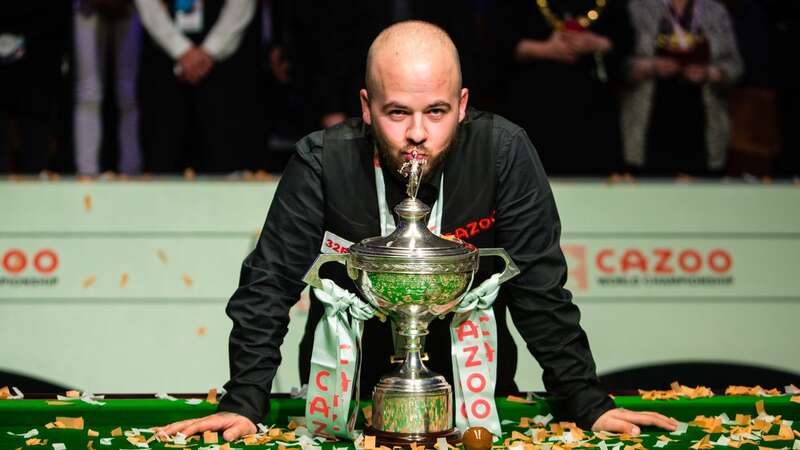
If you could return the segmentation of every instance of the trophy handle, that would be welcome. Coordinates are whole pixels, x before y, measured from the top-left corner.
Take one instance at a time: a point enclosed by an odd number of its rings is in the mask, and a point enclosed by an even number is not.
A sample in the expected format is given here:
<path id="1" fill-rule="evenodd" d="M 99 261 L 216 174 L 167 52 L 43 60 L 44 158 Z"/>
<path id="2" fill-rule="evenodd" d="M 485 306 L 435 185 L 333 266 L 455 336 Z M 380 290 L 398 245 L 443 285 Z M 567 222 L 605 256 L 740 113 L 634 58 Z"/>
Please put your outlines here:
<path id="1" fill-rule="evenodd" d="M 500 284 L 516 276 L 520 273 L 520 270 L 507 253 L 505 249 L 501 248 L 479 248 L 479 256 L 497 256 L 503 259 L 506 265 L 504 270 L 500 275 L 498 282 Z"/>
<path id="2" fill-rule="evenodd" d="M 303 278 L 304 282 L 312 287 L 322 289 L 323 286 L 319 276 L 319 270 L 321 266 L 328 262 L 335 261 L 345 265 L 348 254 L 319 254 L 314 262 Z"/>

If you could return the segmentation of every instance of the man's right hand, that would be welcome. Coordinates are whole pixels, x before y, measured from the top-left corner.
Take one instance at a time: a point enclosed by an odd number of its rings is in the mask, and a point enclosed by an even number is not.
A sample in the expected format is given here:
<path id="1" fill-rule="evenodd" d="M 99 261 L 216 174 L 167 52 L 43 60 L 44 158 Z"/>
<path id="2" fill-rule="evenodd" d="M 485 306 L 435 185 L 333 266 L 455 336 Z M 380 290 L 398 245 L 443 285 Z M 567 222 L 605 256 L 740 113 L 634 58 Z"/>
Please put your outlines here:
<path id="1" fill-rule="evenodd" d="M 186 436 L 189 436 L 207 431 L 221 431 L 223 439 L 230 442 L 235 440 L 244 435 L 256 433 L 257 429 L 256 425 L 249 419 L 241 415 L 229 412 L 219 412 L 205 417 L 180 421 L 157 429 L 157 433 L 172 436 L 179 432 Z"/>
<path id="2" fill-rule="evenodd" d="M 201 80 L 209 73 L 215 61 L 204 51 L 198 47 L 192 47 L 180 56 L 177 61 L 181 70 L 180 77 L 185 80 L 193 84 L 197 84 Z"/>
<path id="3" fill-rule="evenodd" d="M 656 57 L 653 62 L 654 66 L 654 72 L 658 78 L 669 78 L 674 76 L 680 71 L 681 67 L 679 63 L 673 58 L 665 57 Z"/>

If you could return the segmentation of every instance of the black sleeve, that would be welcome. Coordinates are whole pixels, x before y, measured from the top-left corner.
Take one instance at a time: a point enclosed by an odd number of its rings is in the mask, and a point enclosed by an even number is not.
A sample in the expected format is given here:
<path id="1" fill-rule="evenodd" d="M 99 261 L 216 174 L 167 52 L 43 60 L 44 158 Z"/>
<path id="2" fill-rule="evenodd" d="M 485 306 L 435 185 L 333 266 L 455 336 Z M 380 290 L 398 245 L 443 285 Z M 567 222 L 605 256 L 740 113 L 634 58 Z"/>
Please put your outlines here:
<path id="1" fill-rule="evenodd" d="M 323 233 L 323 197 L 321 179 L 320 151 L 313 134 L 300 142 L 280 181 L 256 247 L 243 262 L 238 288 L 230 299 L 226 311 L 233 323 L 229 341 L 229 359 L 231 379 L 225 386 L 227 393 L 220 402 L 218 410 L 234 412 L 247 417 L 255 423 L 260 422 L 269 410 L 269 396 L 276 371 L 281 362 L 280 347 L 288 330 L 290 309 L 305 286 L 301 279 L 319 252 Z"/>
<path id="2" fill-rule="evenodd" d="M 560 247 L 561 226 L 554 199 L 544 171 L 532 144 L 523 130 L 519 130 L 501 141 L 498 160 L 498 180 L 496 222 L 497 244 L 507 250 L 520 269 L 522 273 L 502 286 L 501 295 L 506 299 L 514 324 L 526 342 L 528 348 L 543 369 L 543 379 L 546 389 L 554 398 L 554 413 L 559 417 L 573 420 L 580 426 L 588 429 L 601 414 L 614 407 L 613 402 L 599 385 L 587 337 L 579 322 L 581 313 L 572 301 L 571 293 L 563 287 L 567 278 L 566 262 Z"/>

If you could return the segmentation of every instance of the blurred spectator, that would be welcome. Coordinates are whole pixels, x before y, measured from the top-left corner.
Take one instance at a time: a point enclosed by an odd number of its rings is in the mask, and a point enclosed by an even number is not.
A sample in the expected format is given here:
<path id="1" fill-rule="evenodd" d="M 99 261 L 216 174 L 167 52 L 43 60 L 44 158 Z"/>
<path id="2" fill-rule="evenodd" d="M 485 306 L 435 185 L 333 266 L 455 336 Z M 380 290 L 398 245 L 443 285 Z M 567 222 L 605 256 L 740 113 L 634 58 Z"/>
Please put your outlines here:
<path id="1" fill-rule="evenodd" d="M 241 169 L 241 154 L 244 149 L 263 147 L 264 143 L 259 137 L 259 36 L 260 20 L 253 20 L 257 0 L 136 0 L 142 22 L 148 33 L 143 42 L 140 77 L 143 144 L 146 171 L 176 173 L 190 165 L 205 173 L 227 173 Z"/>
<path id="2" fill-rule="evenodd" d="M 15 172 L 36 175 L 47 168 L 50 142 L 53 137 L 54 113 L 69 37 L 70 4 L 66 2 L 42 2 L 17 1 L 5 3 L 0 14 L 0 173 Z"/>
<path id="3" fill-rule="evenodd" d="M 730 94 L 729 105 L 731 120 L 731 142 L 727 165 L 727 174 L 738 175 L 745 173 L 753 175 L 770 175 L 773 163 L 780 149 L 779 128 L 774 74 L 771 69 L 772 52 L 769 37 L 769 26 L 767 14 L 762 5 L 756 0 L 724 0 L 723 3 L 728 10 L 732 20 L 738 48 L 742 58 L 744 71 L 738 82 Z"/>
<path id="4" fill-rule="evenodd" d="M 500 50 L 506 58 L 508 81 L 502 108 L 499 112 L 525 128 L 537 149 L 548 175 L 606 175 L 621 168 L 621 150 L 618 106 L 614 93 L 612 82 L 620 80 L 623 74 L 622 65 L 631 51 L 633 39 L 625 0 L 513 0 L 501 3 L 497 12 L 495 29 L 500 38 Z"/>
<path id="5" fill-rule="evenodd" d="M 97 175 L 100 170 L 100 149 L 102 129 L 101 117 L 107 59 L 110 46 L 115 65 L 114 73 L 119 122 L 118 126 L 120 155 L 118 159 L 118 172 L 125 174 L 138 174 L 141 170 L 141 160 L 139 140 L 138 108 L 136 98 L 136 78 L 138 71 L 140 32 L 139 21 L 131 0 L 76 0 L 74 4 L 75 90 L 74 132 L 75 144 L 75 163 L 78 175 Z"/>
<path id="6" fill-rule="evenodd" d="M 392 0 L 388 1 L 356 0 L 337 1 L 331 0 L 297 0 L 287 3 L 286 20 L 288 24 L 287 52 L 293 68 L 292 75 L 299 84 L 313 93 L 308 106 L 313 113 L 309 124 L 310 130 L 330 126 L 351 116 L 361 115 L 358 91 L 363 88 L 366 56 L 369 45 L 382 29 L 395 22 L 412 19 L 428 21 L 441 27 L 450 35 L 459 51 L 461 61 L 464 86 L 469 88 L 474 83 L 476 42 L 473 0 Z"/>
<path id="7" fill-rule="evenodd" d="M 725 166 L 727 149 L 730 139 L 730 126 L 726 101 L 727 90 L 742 74 L 742 65 L 729 15 L 723 6 L 714 0 L 631 0 L 630 10 L 637 37 L 635 55 L 631 58 L 628 75 L 631 83 L 622 98 L 622 121 L 626 162 L 640 173 L 658 175 L 674 175 L 678 173 L 701 175 L 720 172 Z"/>

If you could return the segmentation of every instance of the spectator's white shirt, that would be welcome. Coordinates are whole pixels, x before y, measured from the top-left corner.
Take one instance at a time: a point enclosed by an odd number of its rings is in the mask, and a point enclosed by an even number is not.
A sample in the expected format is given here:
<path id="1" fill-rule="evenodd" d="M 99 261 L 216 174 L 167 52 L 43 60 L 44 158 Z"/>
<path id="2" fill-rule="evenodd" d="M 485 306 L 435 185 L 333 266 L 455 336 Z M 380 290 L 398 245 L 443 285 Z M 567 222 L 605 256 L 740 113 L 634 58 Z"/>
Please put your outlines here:
<path id="1" fill-rule="evenodd" d="M 220 61 L 225 59 L 235 52 L 241 41 L 245 29 L 252 19 L 255 11 L 256 0 L 226 0 L 217 20 L 204 40 L 201 46 L 215 61 Z M 180 30 L 172 19 L 164 3 L 160 0 L 135 0 L 140 16 L 142 24 L 151 36 L 175 61 L 193 46 L 192 41 Z"/>

